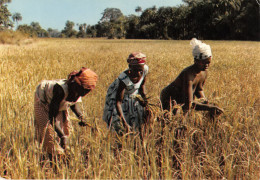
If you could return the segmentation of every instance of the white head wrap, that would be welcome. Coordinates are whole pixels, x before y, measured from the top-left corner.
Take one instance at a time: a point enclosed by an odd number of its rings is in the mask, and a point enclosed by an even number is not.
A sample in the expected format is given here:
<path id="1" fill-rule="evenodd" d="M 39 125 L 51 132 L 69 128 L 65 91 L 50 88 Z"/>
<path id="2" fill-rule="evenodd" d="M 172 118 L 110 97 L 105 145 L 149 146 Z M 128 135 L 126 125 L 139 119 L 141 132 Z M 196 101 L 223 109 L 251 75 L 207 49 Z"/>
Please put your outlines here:
<path id="1" fill-rule="evenodd" d="M 204 60 L 210 57 L 212 57 L 212 54 L 210 46 L 206 44 L 201 42 L 202 41 L 195 39 L 197 38 L 193 38 L 190 42 L 190 44 L 192 47 L 193 48 L 192 53 L 195 59 L 200 60 Z"/>

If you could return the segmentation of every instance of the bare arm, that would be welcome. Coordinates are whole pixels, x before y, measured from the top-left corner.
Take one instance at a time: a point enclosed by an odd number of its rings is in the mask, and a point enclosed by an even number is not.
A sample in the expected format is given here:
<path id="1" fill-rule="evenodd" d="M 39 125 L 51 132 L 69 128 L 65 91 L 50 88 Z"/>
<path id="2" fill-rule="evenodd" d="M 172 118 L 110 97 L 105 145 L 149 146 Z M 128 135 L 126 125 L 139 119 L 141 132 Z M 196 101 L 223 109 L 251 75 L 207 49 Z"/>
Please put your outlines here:
<path id="1" fill-rule="evenodd" d="M 139 89 L 139 91 L 140 95 L 144 98 L 146 97 L 145 92 L 145 85 L 146 77 L 144 77 L 143 81 Z"/>
<path id="2" fill-rule="evenodd" d="M 185 82 L 184 80 L 183 88 L 184 94 L 183 99 L 184 97 L 183 103 L 184 101 L 183 111 L 184 109 L 185 113 L 191 109 L 193 100 L 193 88 L 192 90 L 193 82 L 190 80 L 186 80 Z"/>
<path id="3" fill-rule="evenodd" d="M 195 96 L 198 98 L 203 98 L 204 100 L 204 102 L 202 103 L 198 103 L 200 102 L 193 101 L 192 105 L 195 110 L 206 111 L 204 110 L 208 111 L 211 111 L 216 113 L 217 114 L 223 113 L 223 109 L 220 108 L 214 105 L 209 104 L 207 99 L 204 93 L 203 88 L 205 81 L 205 79 L 203 82 L 199 84 L 195 92 Z"/>
<path id="4" fill-rule="evenodd" d="M 49 106 L 49 117 L 51 125 L 53 125 L 56 132 L 61 139 L 65 135 L 63 131 L 60 126 L 60 125 L 56 120 L 56 118 L 59 112 L 59 107 L 61 102 L 65 95 L 63 90 L 59 85 L 55 85 L 53 91 L 53 97 Z"/>
<path id="5" fill-rule="evenodd" d="M 129 126 L 125 119 L 122 108 L 122 102 L 124 97 L 125 87 L 126 87 L 124 83 L 120 80 L 118 90 L 117 88 L 116 99 L 116 109 L 119 117 L 123 122 L 123 123 L 127 128 L 129 131 Z"/>
<path id="6" fill-rule="evenodd" d="M 184 103 L 183 109 L 185 112 L 185 113 L 191 109 L 194 108 L 197 110 L 209 110 L 210 107 L 206 104 L 199 103 L 194 101 L 194 96 L 198 97 L 199 98 L 205 98 L 205 95 L 203 90 L 203 86 L 205 82 L 205 79 L 201 79 L 195 90 L 193 90 L 193 82 L 194 78 L 192 74 L 186 74 L 183 76 L 184 78 L 183 82 L 184 100 L 185 105 Z M 193 93 L 194 91 L 194 95 Z"/>
<path id="7" fill-rule="evenodd" d="M 187 80 L 186 84 L 184 81 L 184 88 L 185 96 L 184 94 L 185 99 L 185 103 L 183 107 L 184 112 L 187 113 L 190 109 L 195 108 L 197 110 L 210 110 L 210 108 L 213 108 L 210 105 L 201 103 L 194 101 L 194 95 L 198 97 L 200 98 L 204 96 L 205 97 L 203 90 L 201 87 L 196 87 L 199 89 L 196 89 L 194 94 L 193 96 L 193 82 L 191 80 Z"/>
<path id="8" fill-rule="evenodd" d="M 85 119 L 80 107 L 81 106 L 77 103 L 72 106 L 70 106 L 71 109 L 78 118 L 80 121 L 78 124 L 81 126 L 86 126 L 87 124 L 87 123 L 86 119 Z"/>
<path id="9" fill-rule="evenodd" d="M 73 112 L 79 119 L 83 118 L 83 114 L 78 103 L 75 104 L 71 106 L 70 107 Z"/>
<path id="10" fill-rule="evenodd" d="M 145 91 L 145 85 L 146 77 L 144 77 L 143 81 L 139 89 L 139 93 L 142 97 L 144 101 L 145 102 L 140 105 L 145 106 L 146 106 L 148 102 L 147 103 L 147 99 Z"/>
<path id="11" fill-rule="evenodd" d="M 203 82 L 200 82 L 197 87 L 195 91 L 195 95 L 197 98 L 201 98 L 205 99 L 206 102 L 207 100 L 207 99 L 205 95 L 203 89 L 203 87 L 205 83 L 206 78 L 205 80 L 204 78 Z"/>

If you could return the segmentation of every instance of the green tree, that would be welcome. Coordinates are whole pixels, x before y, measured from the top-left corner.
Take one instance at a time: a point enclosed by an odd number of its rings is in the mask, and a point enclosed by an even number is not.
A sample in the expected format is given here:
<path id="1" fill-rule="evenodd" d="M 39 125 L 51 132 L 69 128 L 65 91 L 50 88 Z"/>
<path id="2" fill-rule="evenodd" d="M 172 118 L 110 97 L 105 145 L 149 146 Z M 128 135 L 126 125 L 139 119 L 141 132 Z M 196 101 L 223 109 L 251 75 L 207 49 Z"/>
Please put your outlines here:
<path id="1" fill-rule="evenodd" d="M 29 35 L 32 37 L 47 37 L 49 36 L 47 31 L 41 28 L 40 24 L 37 22 L 33 22 L 29 25 L 19 25 L 17 29 L 17 30 Z"/>
<path id="2" fill-rule="evenodd" d="M 17 30 L 29 35 L 32 37 L 47 37 L 49 36 L 47 31 L 43 29 L 42 28 L 38 22 L 33 22 L 29 25 L 25 24 L 26 25 L 19 25 L 17 28 Z"/>
<path id="3" fill-rule="evenodd" d="M 237 38 L 247 40 L 260 40 L 260 7 L 259 0 L 256 2 L 257 1 L 243 0 L 245 1 L 241 2 L 241 9 L 239 14 L 236 18 L 236 27 L 237 25 L 236 32 L 235 31 Z"/>
<path id="4" fill-rule="evenodd" d="M 37 36 L 37 32 L 35 32 L 33 28 L 32 27 L 32 26 L 26 24 L 24 25 L 19 25 L 17 28 L 17 30 L 26 34 L 27 34 L 32 37 L 36 37 Z"/>
<path id="5" fill-rule="evenodd" d="M 86 30 L 87 24 L 85 23 L 81 24 L 78 24 L 79 28 L 79 32 L 77 33 L 77 37 L 80 38 L 85 38 L 86 36 Z"/>
<path id="6" fill-rule="evenodd" d="M 10 19 L 11 14 L 8 9 L 6 3 L 10 3 L 12 1 L 10 0 L 0 0 L 0 30 L 8 29 L 9 27 L 13 27 L 13 23 L 12 22 Z"/>
<path id="7" fill-rule="evenodd" d="M 157 27 L 157 9 L 154 5 L 153 7 L 146 9 L 145 9 L 140 17 L 140 38 L 150 38 L 154 39 L 159 38 L 158 29 L 160 27 Z"/>
<path id="8" fill-rule="evenodd" d="M 48 33 L 48 37 L 60 37 L 61 36 L 61 32 L 58 31 L 58 30 L 50 28 L 48 28 L 47 31 Z"/>
<path id="9" fill-rule="evenodd" d="M 102 14 L 104 14 L 103 15 L 99 22 L 97 28 L 96 26 L 97 32 L 97 36 L 99 37 L 118 38 L 123 38 L 125 35 L 125 18 L 120 9 L 114 8 L 106 8 Z"/>
<path id="10" fill-rule="evenodd" d="M 110 28 L 108 36 L 108 38 L 116 38 L 120 39 L 125 37 L 126 32 L 125 31 L 125 22 L 126 20 L 124 16 L 120 16 L 118 19 L 113 22 L 110 23 Z"/>
<path id="11" fill-rule="evenodd" d="M 144 24 L 155 23 L 157 19 L 156 18 L 157 13 L 157 9 L 154 5 L 153 7 L 145 9 L 140 17 L 140 23 L 144 25 Z"/>
<path id="12" fill-rule="evenodd" d="M 222 38 L 227 39 L 240 39 L 255 40 L 259 39 L 259 6 L 256 1 L 246 0 L 221 0 L 217 1 L 215 0 L 214 6 L 216 10 L 214 14 L 213 24 L 216 26 L 217 35 L 216 39 Z"/>
<path id="13" fill-rule="evenodd" d="M 77 33 L 77 31 L 73 29 L 75 24 L 74 22 L 68 20 L 65 25 L 64 30 L 62 30 L 62 34 L 66 35 L 64 36 L 67 37 L 76 37 Z"/>
<path id="14" fill-rule="evenodd" d="M 101 17 L 100 22 L 111 22 L 115 21 L 122 16 L 123 16 L 123 15 L 120 9 L 116 8 L 106 8 L 102 14 L 102 19 Z"/>
<path id="15" fill-rule="evenodd" d="M 93 26 L 88 25 L 86 31 L 87 36 L 90 37 L 97 37 L 97 30 L 95 25 Z"/>
<path id="16" fill-rule="evenodd" d="M 12 16 L 12 20 L 17 23 L 17 28 L 18 26 L 18 21 L 21 21 L 22 19 L 22 15 L 21 14 L 16 12 L 16 14 L 15 12 Z"/>
<path id="17" fill-rule="evenodd" d="M 42 37 L 43 35 L 42 34 L 44 31 L 41 27 L 39 23 L 37 22 L 31 22 L 31 26 L 34 32 L 36 32 L 37 36 Z"/>
<path id="18" fill-rule="evenodd" d="M 189 10 L 186 14 L 186 17 L 189 21 L 185 23 L 188 25 L 186 30 L 188 33 L 190 35 L 195 32 L 199 38 L 210 39 L 238 39 L 255 40 L 259 40 L 259 6 L 256 1 L 248 0 L 183 0 L 187 6 Z M 188 38 L 190 36 L 186 36 L 183 38 Z"/>
<path id="19" fill-rule="evenodd" d="M 126 17 L 125 27 L 126 33 L 125 37 L 129 39 L 131 39 L 138 38 L 139 37 L 140 27 L 139 29 L 140 25 L 140 18 L 138 16 L 134 15 L 128 15 L 130 16 Z"/>
<path id="20" fill-rule="evenodd" d="M 157 16 L 157 25 L 159 28 L 159 32 L 163 39 L 168 39 L 170 38 L 168 32 L 169 27 L 173 21 L 174 19 L 174 8 L 170 7 L 162 7 L 158 9 Z"/>
<path id="21" fill-rule="evenodd" d="M 0 5 L 6 4 L 7 3 L 11 3 L 11 0 L 0 0 Z"/>
<path id="22" fill-rule="evenodd" d="M 99 22 L 95 27 L 95 28 L 97 31 L 97 37 L 108 37 L 108 36 L 110 29 L 110 22 Z"/>
<path id="23" fill-rule="evenodd" d="M 140 15 L 138 14 L 142 12 L 142 8 L 139 6 L 138 5 L 135 9 L 135 12 L 139 13 L 137 14 Z"/>
<path id="24" fill-rule="evenodd" d="M 161 7 L 158 9 L 154 6 L 143 11 L 138 5 L 134 11 L 143 13 L 140 16 L 132 15 L 125 17 L 118 8 L 108 8 L 104 10 L 103 15 L 97 25 L 92 26 L 87 30 L 87 34 L 92 37 L 99 37 L 120 38 L 124 37 L 129 38 L 149 38 L 156 39 L 160 38 L 167 39 L 191 39 L 192 37 L 196 37 L 200 39 L 230 39 L 253 40 L 259 40 L 260 36 L 259 14 L 259 6 L 256 0 L 183 0 L 184 4 L 174 7 Z"/>

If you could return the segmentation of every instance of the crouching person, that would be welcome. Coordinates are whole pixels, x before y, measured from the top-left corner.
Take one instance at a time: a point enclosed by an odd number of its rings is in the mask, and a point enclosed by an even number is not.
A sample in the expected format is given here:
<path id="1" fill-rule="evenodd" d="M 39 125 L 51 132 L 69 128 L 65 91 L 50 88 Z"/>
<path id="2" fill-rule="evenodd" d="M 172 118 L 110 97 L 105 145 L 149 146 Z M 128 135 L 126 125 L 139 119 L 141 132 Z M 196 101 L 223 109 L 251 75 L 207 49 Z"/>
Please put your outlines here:
<path id="1" fill-rule="evenodd" d="M 128 64 L 129 68 L 122 72 L 119 76 L 109 87 L 107 92 L 104 111 L 103 116 L 103 120 L 107 123 L 109 128 L 113 129 L 119 134 L 125 133 L 125 129 L 128 133 L 132 129 L 139 127 L 143 123 L 145 114 L 145 108 L 147 104 L 146 96 L 145 91 L 145 84 L 146 76 L 148 72 L 148 67 L 146 64 L 146 56 L 142 53 L 136 52 L 138 53 L 131 53 L 127 59 Z M 145 100 L 141 103 L 135 98 L 138 94 Z"/>
<path id="2" fill-rule="evenodd" d="M 98 76 L 91 69 L 83 68 L 79 71 L 74 71 L 68 75 L 68 79 L 54 80 L 44 80 L 37 86 L 35 94 L 34 107 L 35 129 L 35 135 L 36 139 L 40 144 L 44 151 L 48 153 L 51 161 L 54 155 L 63 155 L 67 147 L 67 143 L 70 132 L 71 127 L 70 122 L 68 117 L 68 113 L 69 107 L 80 120 L 79 125 L 83 126 L 87 124 L 79 106 L 79 102 L 82 102 L 81 97 L 83 97 L 95 88 Z"/>
<path id="3" fill-rule="evenodd" d="M 172 108 L 175 105 L 181 105 L 185 116 L 190 109 L 205 111 L 209 111 L 211 115 L 218 115 L 224 112 L 223 110 L 215 105 L 209 104 L 207 99 L 204 94 L 203 87 L 207 78 L 208 74 L 208 69 L 212 59 L 212 54 L 210 46 L 200 41 L 195 38 L 193 38 L 190 43 L 193 49 L 192 52 L 194 59 L 194 64 L 185 68 L 178 76 L 174 81 L 167 86 L 161 91 L 160 98 L 162 105 L 163 110 L 169 110 L 167 111 L 173 110 L 174 114 L 176 111 L 176 109 Z M 202 103 L 195 101 L 195 97 L 202 99 L 205 101 Z"/>

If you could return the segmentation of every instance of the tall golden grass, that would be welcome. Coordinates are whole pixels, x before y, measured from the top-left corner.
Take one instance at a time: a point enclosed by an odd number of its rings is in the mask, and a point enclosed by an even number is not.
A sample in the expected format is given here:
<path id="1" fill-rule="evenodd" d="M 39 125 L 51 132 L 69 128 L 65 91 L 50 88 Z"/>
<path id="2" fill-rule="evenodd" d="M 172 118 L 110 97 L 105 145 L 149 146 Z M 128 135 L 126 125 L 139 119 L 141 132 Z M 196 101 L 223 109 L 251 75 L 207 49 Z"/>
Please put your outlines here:
<path id="1" fill-rule="evenodd" d="M 161 89 L 175 79 L 182 69 L 193 63 L 189 41 L 138 40 L 74 39 L 42 39 L 32 44 L 22 45 L 0 45 L 0 114 L 0 176 L 6 178 L 19 179 L 48 179 L 52 178 L 77 179 L 87 178 L 96 179 L 147 179 L 170 179 L 174 178 L 193 179 L 235 179 L 239 178 L 248 179 L 260 179 L 260 173 L 260 61 L 259 42 L 225 41 L 204 41 L 212 47 L 213 59 L 209 71 L 209 77 L 205 86 L 205 93 L 209 100 L 216 103 L 225 110 L 225 113 L 214 122 L 209 121 L 205 113 L 199 112 L 193 112 L 191 116 L 185 120 L 180 116 L 173 117 L 167 120 L 165 127 L 162 126 L 162 112 L 159 107 L 153 107 L 154 122 L 142 141 L 137 133 L 120 137 L 108 131 L 106 125 L 102 119 L 102 115 L 107 88 L 122 71 L 127 68 L 126 58 L 131 51 L 141 51 L 147 55 L 147 63 L 150 69 L 146 85 L 147 92 L 151 103 L 158 104 Z M 47 160 L 40 162 L 42 153 L 34 139 L 33 108 L 35 87 L 42 79 L 53 79 L 66 78 L 69 73 L 74 70 L 78 70 L 83 66 L 88 67 L 96 72 L 99 76 L 98 84 L 95 90 L 83 98 L 84 112 L 87 116 L 91 127 L 79 127 L 76 121 L 72 118 L 73 130 L 70 138 L 69 147 L 70 161 L 66 164 L 57 164 L 57 171 L 50 167 Z M 176 129 L 184 125 L 187 127 L 186 135 L 176 140 L 174 134 Z"/>
<path id="2" fill-rule="evenodd" d="M 29 44 L 36 40 L 35 38 L 29 38 L 29 35 L 23 33 L 19 31 L 15 31 L 7 30 L 5 31 L 0 31 L 0 44 L 17 44 L 15 45 Z"/>

